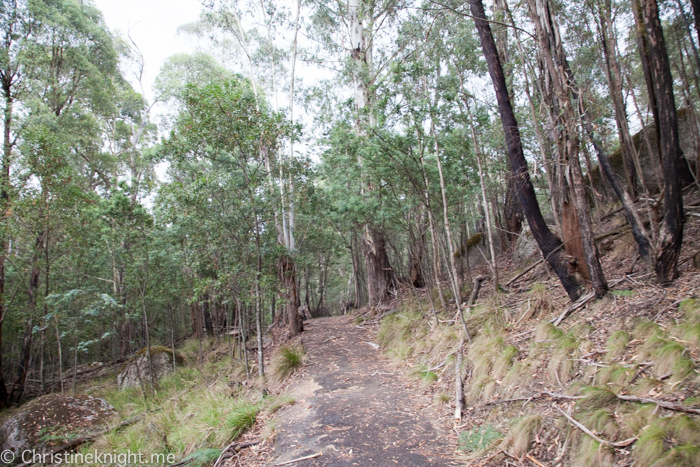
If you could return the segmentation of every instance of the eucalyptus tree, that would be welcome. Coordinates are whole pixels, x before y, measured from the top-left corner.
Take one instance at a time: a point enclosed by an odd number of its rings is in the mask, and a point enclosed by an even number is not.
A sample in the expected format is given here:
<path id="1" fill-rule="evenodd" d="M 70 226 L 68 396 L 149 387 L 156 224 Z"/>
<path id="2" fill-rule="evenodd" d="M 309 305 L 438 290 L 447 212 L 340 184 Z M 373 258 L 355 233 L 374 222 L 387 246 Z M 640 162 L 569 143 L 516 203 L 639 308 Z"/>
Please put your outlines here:
<path id="1" fill-rule="evenodd" d="M 218 203 L 224 196 L 235 203 L 236 222 L 228 224 L 228 229 L 241 246 L 247 248 L 252 246 L 252 251 L 239 250 L 247 256 L 238 259 L 239 264 L 249 257 L 255 258 L 252 296 L 255 302 L 256 324 L 258 339 L 258 361 L 260 374 L 264 376 L 262 336 L 263 332 L 262 287 L 266 252 L 275 247 L 269 243 L 271 228 L 274 224 L 273 207 L 265 189 L 267 178 L 264 156 L 268 154 L 273 155 L 278 151 L 284 139 L 291 137 L 292 128 L 280 113 L 269 110 L 266 103 L 257 96 L 250 81 L 238 78 L 198 86 L 193 84 L 187 86 L 183 97 L 184 107 L 169 138 L 164 144 L 163 152 L 176 160 L 192 164 L 204 164 L 207 169 L 198 171 L 203 178 L 200 183 L 213 187 L 202 191 L 207 203 Z M 236 194 L 235 200 L 220 190 L 225 188 Z M 233 266 L 222 272 L 228 274 L 233 273 Z M 218 195 L 210 190 L 220 186 Z M 207 177 L 216 177 L 212 182 L 207 181 Z"/>
<path id="2" fill-rule="evenodd" d="M 555 271 L 570 298 L 575 301 L 580 295 L 581 285 L 574 275 L 573 266 L 561 250 L 562 243 L 548 228 L 540 210 L 530 178 L 522 146 L 518 124 L 514 113 L 499 56 L 490 26 L 487 20 L 482 1 L 478 0 L 470 0 L 470 9 L 481 40 L 481 44 L 495 91 L 508 148 L 508 155 L 519 198 L 533 235 L 544 256 Z"/>
<path id="3" fill-rule="evenodd" d="M 33 174 L 21 166 L 19 144 L 27 151 L 36 150 L 36 155 L 40 160 L 44 147 L 24 143 L 26 130 L 41 127 L 46 133 L 44 140 L 62 140 L 59 146 L 71 155 L 70 162 L 82 175 L 92 176 L 99 171 L 95 157 L 100 154 L 99 129 L 93 115 L 104 115 L 111 102 L 112 81 L 118 76 L 117 55 L 111 35 L 106 31 L 99 11 L 84 3 L 72 0 L 42 1 L 19 1 L 4 2 L 0 9 L 0 18 L 2 33 L 0 77 L 2 84 L 4 119 L 3 173 L 1 181 L 3 212 L 2 231 L 6 232 L 12 214 L 11 206 L 16 200 L 22 179 L 12 180 L 11 173 L 27 178 Z M 4 233 L 0 233 L 0 330 L 8 311 L 4 301 L 6 292 L 5 258 L 10 238 Z M 41 246 L 45 233 L 40 227 L 32 241 Z M 4 382 L 0 380 L 0 404 L 7 400 Z M 75 142 L 67 144 L 66 135 L 72 132 Z M 17 120 L 21 116 L 24 121 L 20 124 Z M 21 113 L 14 111 L 19 105 Z"/>

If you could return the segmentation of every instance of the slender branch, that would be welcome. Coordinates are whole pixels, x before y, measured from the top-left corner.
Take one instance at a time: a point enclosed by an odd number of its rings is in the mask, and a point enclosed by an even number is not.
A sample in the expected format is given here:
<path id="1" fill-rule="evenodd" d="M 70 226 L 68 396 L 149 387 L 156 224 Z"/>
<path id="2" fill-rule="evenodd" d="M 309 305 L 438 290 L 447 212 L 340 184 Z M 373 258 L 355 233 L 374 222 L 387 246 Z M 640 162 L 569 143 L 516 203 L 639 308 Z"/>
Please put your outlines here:
<path id="1" fill-rule="evenodd" d="M 607 440 L 601 438 L 596 435 L 586 427 L 555 405 L 554 407 L 568 419 L 571 423 L 600 444 L 617 448 L 621 448 L 626 447 L 634 443 L 638 438 L 638 436 L 633 437 L 623 441 L 617 442 L 611 442 Z"/>
<path id="2" fill-rule="evenodd" d="M 473 19 L 483 19 L 481 18 L 476 18 L 470 14 L 457 10 L 454 8 L 434 0 L 429 0 L 430 2 L 454 13 L 461 16 Z M 506 27 L 512 29 L 520 31 L 526 34 L 533 39 L 536 39 L 534 35 L 527 31 L 521 28 L 505 23 L 494 20 L 485 19 L 484 21 Z M 434 10 L 432 9 L 420 8 L 426 11 Z"/>

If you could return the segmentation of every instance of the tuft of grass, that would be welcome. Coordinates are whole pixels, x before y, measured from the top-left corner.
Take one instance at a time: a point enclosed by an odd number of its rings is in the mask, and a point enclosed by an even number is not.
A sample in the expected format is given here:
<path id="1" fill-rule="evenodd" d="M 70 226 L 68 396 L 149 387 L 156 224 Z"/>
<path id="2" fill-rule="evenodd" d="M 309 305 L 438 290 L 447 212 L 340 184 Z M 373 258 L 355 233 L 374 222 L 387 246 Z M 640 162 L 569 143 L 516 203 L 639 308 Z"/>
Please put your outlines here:
<path id="1" fill-rule="evenodd" d="M 641 353 L 643 357 L 652 358 L 654 362 L 653 369 L 654 376 L 658 378 L 669 374 L 670 373 L 672 377 L 672 381 L 680 381 L 691 373 L 695 367 L 694 363 L 686 354 L 686 348 L 679 342 L 675 340 L 665 338 L 663 334 L 658 333 L 653 336 L 642 346 Z"/>
<path id="2" fill-rule="evenodd" d="M 274 413 L 284 407 L 292 404 L 296 401 L 292 396 L 284 394 L 276 397 L 270 397 L 265 400 L 265 404 L 264 411 L 266 415 L 270 415 Z"/>
<path id="3" fill-rule="evenodd" d="M 504 442 L 505 445 L 510 447 L 510 452 L 517 457 L 522 457 L 530 450 L 531 444 L 535 434 L 539 431 L 543 424 L 543 420 L 540 414 L 530 414 L 516 419 L 513 423 Z"/>
<path id="4" fill-rule="evenodd" d="M 260 403 L 254 403 L 244 400 L 240 400 L 232 409 L 225 418 L 225 425 L 230 434 L 230 439 L 235 439 L 254 424 L 258 413 L 261 407 Z"/>
<path id="5" fill-rule="evenodd" d="M 636 326 L 632 332 L 632 336 L 636 339 L 640 340 L 644 340 L 661 333 L 661 328 L 655 323 L 651 321 L 647 320 L 643 320 Z"/>
<path id="6" fill-rule="evenodd" d="M 664 439 L 666 435 L 666 431 L 659 423 L 654 422 L 643 430 L 633 450 L 633 453 L 638 465 L 643 466 L 649 466 L 653 464 L 661 458 L 664 452 Z"/>
<path id="7" fill-rule="evenodd" d="M 575 366 L 574 362 L 584 351 L 590 347 L 590 341 L 583 339 L 576 338 L 573 332 L 564 333 L 557 329 L 553 331 L 550 330 L 550 334 L 556 337 L 545 344 L 552 348 L 550 359 L 547 368 L 547 373 L 551 383 L 567 384 L 574 374 Z"/>
<path id="8" fill-rule="evenodd" d="M 612 333 L 608 339 L 607 343 L 607 347 L 608 351 L 606 355 L 606 360 L 611 360 L 620 356 L 624 353 L 626 349 L 629 342 L 630 338 L 629 334 L 623 330 L 619 330 Z"/>
<path id="9" fill-rule="evenodd" d="M 190 457 L 194 464 L 211 462 L 203 458 L 209 453 L 213 454 L 252 426 L 261 410 L 270 414 L 290 401 L 290 397 L 262 397 L 257 390 L 243 388 L 233 392 L 229 386 L 229 380 L 220 375 L 231 375 L 237 365 L 227 355 L 211 361 L 202 368 L 191 366 L 179 367 L 177 371 L 161 379 L 157 393 L 149 396 L 148 405 L 145 404 L 139 388 L 119 391 L 114 382 L 105 381 L 94 395 L 105 399 L 115 407 L 121 420 L 143 413 L 143 420 L 103 436 L 84 449 L 112 452 L 116 455 L 130 451 L 173 455 L 179 461 Z M 197 362 L 196 358 L 187 361 Z"/>
<path id="10" fill-rule="evenodd" d="M 520 320 L 521 321 L 542 316 L 548 316 L 555 308 L 551 301 L 549 299 L 547 286 L 541 283 L 535 283 L 528 293 L 530 300 L 528 301 L 529 311 L 525 308 L 525 314 L 521 315 Z"/>
<path id="11" fill-rule="evenodd" d="M 275 383 L 279 383 L 291 375 L 302 366 L 305 354 L 303 346 L 299 345 L 287 345 L 279 347 L 272 361 L 271 367 L 272 379 Z"/>
<path id="12" fill-rule="evenodd" d="M 590 429 L 596 432 L 604 434 L 607 439 L 614 439 L 619 430 L 619 427 L 613 413 L 606 408 L 602 408 L 583 415 L 581 418 L 582 423 Z"/>
<path id="13" fill-rule="evenodd" d="M 485 452 L 496 446 L 496 442 L 503 438 L 503 434 L 497 430 L 493 425 L 483 425 L 461 433 L 460 434 L 458 442 L 458 449 L 464 451 Z"/>
<path id="14" fill-rule="evenodd" d="M 526 388 L 533 379 L 541 362 L 530 358 L 528 358 L 513 365 L 504 377 L 502 386 L 506 396 L 513 396 L 517 388 Z"/>
<path id="15" fill-rule="evenodd" d="M 427 387 L 438 380 L 438 375 L 433 371 L 426 365 L 421 363 L 413 370 L 412 374 L 421 381 L 422 384 Z"/>
<path id="16" fill-rule="evenodd" d="M 593 411 L 607 407 L 619 401 L 617 397 L 613 392 L 606 388 L 596 387 L 585 387 L 582 391 L 584 398 L 577 401 L 576 405 L 580 410 L 587 411 Z"/>
<path id="17" fill-rule="evenodd" d="M 446 394 L 440 393 L 441 394 L 436 394 L 433 399 L 433 404 L 438 405 L 445 405 L 449 403 L 450 401 L 450 396 Z"/>

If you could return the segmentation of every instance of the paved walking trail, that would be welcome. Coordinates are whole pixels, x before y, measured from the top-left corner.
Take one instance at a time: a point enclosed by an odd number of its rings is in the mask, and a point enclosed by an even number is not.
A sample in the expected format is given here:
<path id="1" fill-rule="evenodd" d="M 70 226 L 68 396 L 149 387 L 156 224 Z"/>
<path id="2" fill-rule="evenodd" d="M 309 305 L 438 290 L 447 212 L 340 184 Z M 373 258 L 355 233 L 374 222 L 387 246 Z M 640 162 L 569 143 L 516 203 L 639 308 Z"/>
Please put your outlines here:
<path id="1" fill-rule="evenodd" d="M 320 453 L 317 457 L 288 464 L 298 467 L 323 466 L 372 466 L 433 467 L 459 465 L 451 461 L 452 444 L 448 438 L 449 434 L 441 425 L 431 407 L 431 397 L 406 388 L 406 380 L 372 344 L 374 333 L 365 327 L 358 327 L 349 316 L 313 319 L 303 332 L 303 341 L 307 354 L 306 374 L 289 387 L 288 391 L 297 402 L 277 413 L 278 425 L 275 448 L 275 459 L 272 465 Z"/>

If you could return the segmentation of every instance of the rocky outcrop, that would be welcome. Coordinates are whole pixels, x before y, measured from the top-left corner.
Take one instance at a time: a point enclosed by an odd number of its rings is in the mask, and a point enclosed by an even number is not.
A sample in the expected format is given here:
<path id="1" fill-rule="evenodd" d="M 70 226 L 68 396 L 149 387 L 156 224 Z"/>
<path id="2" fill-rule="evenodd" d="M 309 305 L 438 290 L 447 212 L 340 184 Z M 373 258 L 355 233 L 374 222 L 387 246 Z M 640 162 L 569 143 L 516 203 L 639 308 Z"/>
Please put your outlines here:
<path id="1" fill-rule="evenodd" d="M 25 450 L 35 450 L 39 452 L 46 452 L 73 439 L 81 437 L 104 428 L 109 420 L 116 412 L 112 406 L 104 400 L 90 396 L 82 395 L 73 396 L 61 394 L 50 394 L 34 400 L 17 409 L 3 414 L 2 421 L 0 425 L 0 450 L 12 450 L 16 456 Z"/>
<path id="2" fill-rule="evenodd" d="M 149 385 L 151 381 L 151 367 L 153 370 L 156 381 L 165 375 L 174 371 L 175 367 L 184 365 L 184 359 L 181 354 L 177 352 L 173 353 L 171 349 L 161 346 L 152 346 L 150 352 L 153 359 L 152 365 L 149 361 L 148 356 L 149 353 L 147 347 L 141 350 L 124 365 L 117 378 L 117 382 L 120 389 L 123 389 L 140 386 L 140 380 Z M 172 364 L 174 359 L 175 365 Z"/>
<path id="3" fill-rule="evenodd" d="M 522 261 L 529 258 L 538 252 L 539 248 L 530 231 L 526 226 L 523 230 L 516 241 L 513 251 L 513 261 Z"/>
<path id="4" fill-rule="evenodd" d="M 657 138 L 655 126 L 653 123 L 641 130 L 633 136 L 633 143 L 639 154 L 640 165 L 647 189 L 653 194 L 657 194 L 663 184 L 660 158 L 657 148 Z M 693 123 L 686 108 L 677 110 L 680 143 L 685 158 L 681 161 L 680 174 L 682 184 L 686 186 L 694 181 L 691 171 L 695 171 L 697 162 L 700 155 L 700 148 L 698 148 L 693 136 Z M 617 149 L 609 158 L 613 170 L 624 186 L 625 172 L 621 151 Z M 604 190 L 612 196 L 612 189 L 606 179 L 602 181 L 599 167 L 596 165 L 591 172 L 590 177 L 596 190 L 600 192 Z M 641 184 L 638 179 L 637 189 L 641 190 Z"/>

